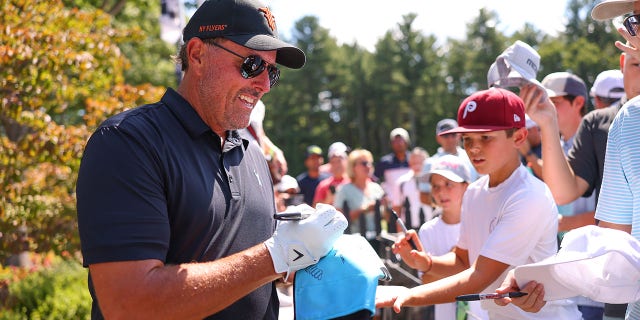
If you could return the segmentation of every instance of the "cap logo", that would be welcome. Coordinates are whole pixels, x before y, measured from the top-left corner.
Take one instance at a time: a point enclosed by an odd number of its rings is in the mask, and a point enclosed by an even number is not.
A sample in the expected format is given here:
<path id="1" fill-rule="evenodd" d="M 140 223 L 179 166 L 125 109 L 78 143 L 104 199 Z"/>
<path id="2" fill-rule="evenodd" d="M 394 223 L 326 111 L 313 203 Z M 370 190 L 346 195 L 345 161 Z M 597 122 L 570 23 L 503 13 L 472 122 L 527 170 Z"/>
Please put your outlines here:
<path id="1" fill-rule="evenodd" d="M 435 168 L 438 169 L 444 169 L 457 170 L 459 166 L 459 164 L 445 161 L 442 161 L 440 164 L 440 168 Z"/>
<path id="2" fill-rule="evenodd" d="M 513 117 L 514 122 L 516 122 L 516 123 L 521 121 L 521 118 L 516 114 L 514 114 Z"/>
<path id="3" fill-rule="evenodd" d="M 473 112 L 475 111 L 477 107 L 477 103 L 474 101 L 469 101 L 465 107 L 462 119 L 466 119 L 467 113 L 469 112 Z"/>
<path id="4" fill-rule="evenodd" d="M 199 27 L 199 31 L 197 32 L 205 32 L 220 31 L 224 31 L 228 25 L 226 24 L 220 24 L 216 25 L 204 25 Z"/>
<path id="5" fill-rule="evenodd" d="M 267 21 L 268 25 L 272 31 L 275 31 L 276 27 L 275 18 L 268 7 L 264 7 L 266 8 L 259 8 L 258 10 L 263 13 L 264 16 Z"/>
<path id="6" fill-rule="evenodd" d="M 538 67 L 536 63 L 530 59 L 527 59 L 526 62 L 526 64 L 530 66 L 534 71 L 534 73 L 537 73 L 538 71 Z"/>

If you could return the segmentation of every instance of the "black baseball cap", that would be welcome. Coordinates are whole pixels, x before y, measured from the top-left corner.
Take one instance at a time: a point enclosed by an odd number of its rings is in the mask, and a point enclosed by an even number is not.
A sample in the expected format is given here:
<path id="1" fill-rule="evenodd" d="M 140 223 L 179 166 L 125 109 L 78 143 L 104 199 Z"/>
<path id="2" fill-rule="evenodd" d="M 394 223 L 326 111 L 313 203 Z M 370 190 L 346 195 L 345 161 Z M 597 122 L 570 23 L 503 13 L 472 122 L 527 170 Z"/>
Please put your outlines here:
<path id="1" fill-rule="evenodd" d="M 207 0 L 198 8 L 190 19 L 183 31 L 183 40 L 185 44 L 194 37 L 202 39 L 221 37 L 228 39 L 238 44 L 254 50 L 264 51 L 277 50 L 276 63 L 294 69 L 299 69 L 305 64 L 306 58 L 304 52 L 300 49 L 279 39 L 277 33 L 275 18 L 267 6 L 256 0 Z"/>

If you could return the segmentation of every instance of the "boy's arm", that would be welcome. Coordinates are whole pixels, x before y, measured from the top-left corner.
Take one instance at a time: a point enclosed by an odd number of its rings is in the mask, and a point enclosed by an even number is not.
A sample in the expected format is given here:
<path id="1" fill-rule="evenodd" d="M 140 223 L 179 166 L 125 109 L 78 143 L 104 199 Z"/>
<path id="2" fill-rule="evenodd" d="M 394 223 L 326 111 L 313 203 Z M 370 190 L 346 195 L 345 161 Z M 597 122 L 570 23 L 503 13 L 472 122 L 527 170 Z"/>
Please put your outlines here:
<path id="1" fill-rule="evenodd" d="M 401 293 L 395 300 L 393 307 L 396 312 L 400 312 L 402 306 L 419 306 L 436 304 L 454 302 L 456 296 L 466 294 L 475 293 L 479 293 L 501 276 L 503 272 L 507 269 L 509 265 L 503 263 L 483 256 L 479 256 L 476 262 L 469 268 L 458 273 L 429 284 L 424 284 Z"/>
<path id="2" fill-rule="evenodd" d="M 431 257 L 432 263 L 430 269 L 424 273 L 423 280 L 430 280 L 427 282 L 432 282 L 464 271 L 470 267 L 468 256 L 468 251 L 455 246 L 452 251 L 441 256 Z"/>
<path id="3" fill-rule="evenodd" d="M 393 253 L 399 254 L 402 260 L 410 267 L 424 273 L 422 277 L 423 282 L 431 282 L 457 273 L 469 268 L 468 251 L 454 246 L 451 252 L 438 256 L 432 256 L 425 252 L 421 241 L 415 230 L 408 230 L 406 234 L 399 237 L 392 247 Z M 412 240 L 417 245 L 417 250 L 413 250 L 408 240 Z"/>

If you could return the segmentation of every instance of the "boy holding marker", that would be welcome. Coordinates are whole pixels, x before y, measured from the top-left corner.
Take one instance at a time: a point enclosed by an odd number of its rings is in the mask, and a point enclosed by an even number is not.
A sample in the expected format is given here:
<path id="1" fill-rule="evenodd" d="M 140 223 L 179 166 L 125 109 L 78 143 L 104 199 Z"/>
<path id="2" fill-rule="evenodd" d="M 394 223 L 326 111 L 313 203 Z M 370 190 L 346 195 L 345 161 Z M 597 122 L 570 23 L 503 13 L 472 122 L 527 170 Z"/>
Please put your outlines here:
<path id="1" fill-rule="evenodd" d="M 524 106 L 520 98 L 508 90 L 497 88 L 491 88 L 473 94 L 463 101 L 458 111 L 459 127 L 442 133 L 461 133 L 465 149 L 476 171 L 483 176 L 468 186 L 462 201 L 460 233 L 459 240 L 451 252 L 435 257 L 411 249 L 408 239 L 419 240 L 416 233 L 411 230 L 394 244 L 394 252 L 400 255 L 405 262 L 436 281 L 403 291 L 395 291 L 387 297 L 379 296 L 377 302 L 378 307 L 392 307 L 398 313 L 402 306 L 417 306 L 453 302 L 457 296 L 468 294 L 492 293 L 500 286 L 508 271 L 519 265 L 540 261 L 556 253 L 557 247 L 557 208 L 548 187 L 529 173 L 520 162 L 518 149 L 527 139 Z M 567 301 L 550 302 L 538 313 L 529 313 L 510 305 L 502 307 L 483 299 L 482 305 L 492 319 L 580 319 L 580 314 L 575 305 Z M 418 240 L 418 250 L 422 250 L 422 245 Z"/>

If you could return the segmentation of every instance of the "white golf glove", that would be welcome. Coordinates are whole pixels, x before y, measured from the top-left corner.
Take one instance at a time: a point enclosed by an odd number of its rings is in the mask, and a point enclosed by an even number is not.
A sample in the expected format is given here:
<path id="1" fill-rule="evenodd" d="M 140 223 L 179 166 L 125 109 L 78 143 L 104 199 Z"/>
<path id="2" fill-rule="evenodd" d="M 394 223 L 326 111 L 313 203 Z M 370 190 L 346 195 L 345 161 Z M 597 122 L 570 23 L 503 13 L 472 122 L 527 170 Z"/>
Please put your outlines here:
<path id="1" fill-rule="evenodd" d="M 273 236 L 269 239 L 265 243 L 271 255 L 276 272 L 281 273 L 286 272 L 285 282 L 288 278 L 290 273 L 316 263 L 331 250 L 336 240 L 342 235 L 348 224 L 343 214 L 330 205 L 326 204 L 318 204 L 315 209 L 305 204 L 295 206 L 296 211 L 311 214 L 306 219 L 300 220 L 279 221 Z M 294 211 L 290 209 L 286 211 Z"/>

